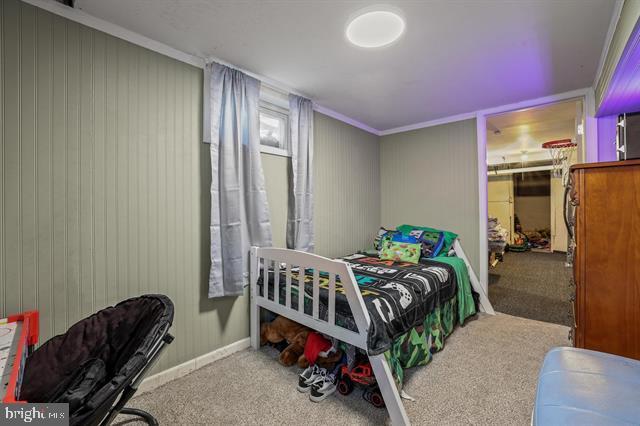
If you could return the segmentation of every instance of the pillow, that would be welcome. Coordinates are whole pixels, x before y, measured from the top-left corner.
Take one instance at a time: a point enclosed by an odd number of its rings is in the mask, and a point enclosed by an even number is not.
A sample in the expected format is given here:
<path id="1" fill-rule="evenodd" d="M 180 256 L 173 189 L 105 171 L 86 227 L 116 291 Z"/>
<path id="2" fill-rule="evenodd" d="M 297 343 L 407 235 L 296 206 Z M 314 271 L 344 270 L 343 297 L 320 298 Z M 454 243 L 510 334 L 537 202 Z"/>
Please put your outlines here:
<path id="1" fill-rule="evenodd" d="M 392 235 L 397 231 L 395 230 L 389 230 L 383 227 L 381 227 L 378 232 L 377 236 L 374 240 L 374 248 L 379 251 L 381 250 L 384 242 L 386 241 L 390 241 L 392 237 Z"/>
<path id="2" fill-rule="evenodd" d="M 422 231 L 422 235 L 420 240 L 422 248 L 422 253 L 423 257 L 433 258 L 439 255 L 444 245 L 445 238 L 443 232 L 427 231 Z"/>
<path id="3" fill-rule="evenodd" d="M 439 254 L 444 244 L 444 234 L 439 231 L 426 231 L 418 229 L 413 229 L 407 235 L 399 231 L 393 234 L 392 241 L 405 243 L 420 244 L 421 248 L 422 257 L 433 258 Z"/>
<path id="4" fill-rule="evenodd" d="M 420 235 L 419 236 L 411 235 L 406 235 L 400 232 L 394 232 L 391 237 L 391 241 L 401 243 L 416 244 L 420 244 L 420 236 L 422 235 L 422 231 L 420 231 Z"/>
<path id="5" fill-rule="evenodd" d="M 397 228 L 397 230 L 405 234 L 409 234 L 413 231 L 419 230 L 429 232 L 441 232 L 444 237 L 444 242 L 442 248 L 438 253 L 446 256 L 451 249 L 455 240 L 458 236 L 457 234 L 449 231 L 435 229 L 435 228 L 424 227 L 404 224 Z"/>
<path id="6" fill-rule="evenodd" d="M 386 241 L 380 251 L 379 256 L 381 260 L 391 260 L 397 262 L 408 262 L 416 264 L 418 263 L 421 255 L 421 245 L 417 243 L 404 243 L 392 241 Z"/>

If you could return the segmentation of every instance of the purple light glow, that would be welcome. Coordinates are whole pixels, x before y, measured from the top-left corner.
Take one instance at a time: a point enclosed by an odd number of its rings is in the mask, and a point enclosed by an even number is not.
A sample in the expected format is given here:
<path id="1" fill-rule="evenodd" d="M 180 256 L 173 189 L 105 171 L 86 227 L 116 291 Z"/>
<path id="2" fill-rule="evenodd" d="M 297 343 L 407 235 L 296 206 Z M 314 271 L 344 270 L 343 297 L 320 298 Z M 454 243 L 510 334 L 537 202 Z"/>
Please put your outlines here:
<path id="1" fill-rule="evenodd" d="M 598 118 L 598 162 L 612 161 L 616 161 L 616 151 L 615 142 L 616 138 L 617 118 L 616 114 L 611 116 L 601 117 Z"/>
<path id="2" fill-rule="evenodd" d="M 627 43 L 610 81 L 597 113 L 597 117 L 602 117 L 624 113 L 640 111 L 640 20 L 636 25 Z"/>

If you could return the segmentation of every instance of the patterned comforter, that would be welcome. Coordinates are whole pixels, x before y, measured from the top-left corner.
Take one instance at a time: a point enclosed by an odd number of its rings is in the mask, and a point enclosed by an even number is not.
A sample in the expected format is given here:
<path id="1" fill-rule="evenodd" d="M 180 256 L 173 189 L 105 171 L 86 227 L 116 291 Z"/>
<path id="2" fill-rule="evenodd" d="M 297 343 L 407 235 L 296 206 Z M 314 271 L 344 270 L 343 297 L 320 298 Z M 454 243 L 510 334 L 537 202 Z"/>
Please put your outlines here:
<path id="1" fill-rule="evenodd" d="M 341 258 L 351 266 L 371 319 L 371 326 L 368 332 L 368 353 L 373 356 L 390 350 L 394 341 L 416 327 L 422 326 L 426 318 L 456 297 L 458 286 L 455 270 L 451 265 L 426 259 L 417 264 L 382 260 L 377 257 L 359 254 Z M 338 277 L 336 284 L 336 324 L 357 332 L 345 294 Z M 328 277 L 321 274 L 320 289 L 320 317 L 327 319 Z M 292 308 L 297 309 L 297 298 L 299 271 L 293 270 L 292 275 Z M 312 285 L 305 285 L 305 312 L 311 314 L 311 303 Z M 285 297 L 284 272 L 281 272 L 279 302 L 284 303 Z M 304 276 L 305 283 L 313 283 L 313 272 L 306 270 Z M 273 282 L 273 271 L 269 271 L 269 283 Z M 268 285 L 271 299 L 274 285 Z M 259 285 L 262 289 L 263 276 L 259 278 Z"/>

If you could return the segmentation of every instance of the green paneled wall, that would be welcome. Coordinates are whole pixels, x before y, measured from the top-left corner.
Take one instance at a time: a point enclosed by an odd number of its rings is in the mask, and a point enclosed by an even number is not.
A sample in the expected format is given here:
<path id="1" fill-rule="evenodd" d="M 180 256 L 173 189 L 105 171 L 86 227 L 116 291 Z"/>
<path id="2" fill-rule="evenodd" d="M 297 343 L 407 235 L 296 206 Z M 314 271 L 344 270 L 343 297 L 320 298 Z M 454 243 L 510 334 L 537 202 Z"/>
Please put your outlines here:
<path id="1" fill-rule="evenodd" d="M 317 112 L 314 112 L 314 217 L 316 248 L 316 253 L 325 256 L 336 257 L 354 253 L 359 250 L 370 247 L 380 224 L 380 208 L 379 137 Z M 274 247 L 286 247 L 286 224 L 288 196 L 288 171 L 290 159 L 263 153 L 262 157 L 273 233 Z"/>
<path id="2" fill-rule="evenodd" d="M 316 253 L 324 256 L 335 257 L 354 253 L 364 248 L 372 247 L 374 238 L 380 225 L 380 160 L 379 137 L 317 112 L 314 115 L 314 209 L 314 219 L 316 242 Z"/>
<path id="3" fill-rule="evenodd" d="M 209 263 L 208 233 L 210 168 L 208 146 L 201 143 L 202 70 L 14 0 L 1 0 L 0 5 L 0 108 L 0 316 L 29 309 L 41 310 L 41 341 L 66 330 L 72 323 L 101 308 L 142 293 L 166 293 L 177 305 L 173 332 L 177 338 L 155 369 L 163 370 L 249 336 L 247 297 L 208 300 L 206 294 Z M 315 168 L 317 253 L 339 256 L 367 246 L 380 223 L 379 138 L 326 116 L 315 113 Z M 262 155 L 276 246 L 285 246 L 288 158 Z"/>
<path id="4" fill-rule="evenodd" d="M 382 137 L 380 144 L 380 164 L 382 200 L 381 204 L 382 224 L 387 227 L 394 227 L 402 223 L 431 226 L 456 232 L 460 235 L 463 246 L 476 273 L 480 271 L 479 248 L 479 208 L 476 121 L 472 119 L 420 129 Z"/>
<path id="5" fill-rule="evenodd" d="M 288 174 L 290 163 L 290 158 L 281 156 L 263 153 L 261 156 L 262 162 L 270 214 L 274 247 L 286 248 L 286 237 L 287 209 L 289 193 Z"/>
<path id="6" fill-rule="evenodd" d="M 1 68 L 0 233 L 0 315 L 36 308 L 41 312 L 41 341 L 66 330 L 69 325 L 98 309 L 136 294 L 157 292 L 169 295 L 176 304 L 175 341 L 156 369 L 167 368 L 248 336 L 247 303 L 245 297 L 207 300 L 209 191 L 210 173 L 208 147 L 201 142 L 202 71 L 15 0 L 0 1 Z"/>

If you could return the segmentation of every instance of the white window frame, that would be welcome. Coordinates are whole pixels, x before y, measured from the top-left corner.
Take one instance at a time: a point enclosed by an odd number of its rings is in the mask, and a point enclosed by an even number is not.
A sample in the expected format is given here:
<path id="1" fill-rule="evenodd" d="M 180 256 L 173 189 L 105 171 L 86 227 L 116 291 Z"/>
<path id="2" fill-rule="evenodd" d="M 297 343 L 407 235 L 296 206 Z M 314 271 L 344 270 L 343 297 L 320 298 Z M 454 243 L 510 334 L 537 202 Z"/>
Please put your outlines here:
<path id="1" fill-rule="evenodd" d="M 260 145 L 260 151 L 263 153 L 288 157 L 291 156 L 289 136 L 289 110 L 264 99 L 261 99 L 259 103 L 259 113 L 264 114 L 279 119 L 284 119 L 284 132 L 282 136 L 283 140 L 282 141 L 281 147 L 275 147 L 267 145 Z"/>
<path id="2" fill-rule="evenodd" d="M 278 148 L 266 145 L 260 145 L 261 152 L 269 154 L 282 156 L 291 157 L 289 121 L 289 93 L 262 81 L 260 91 L 259 112 L 264 112 L 268 114 L 285 117 L 285 126 L 284 143 L 282 148 Z"/>

